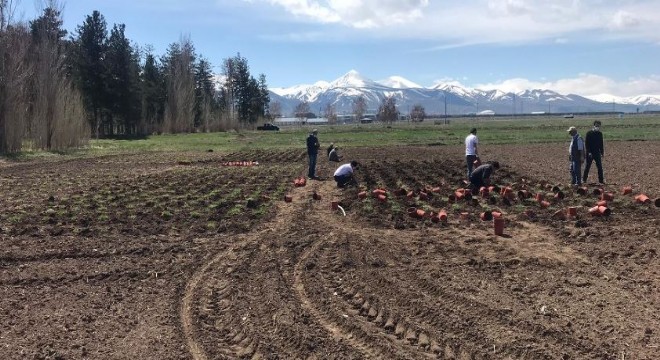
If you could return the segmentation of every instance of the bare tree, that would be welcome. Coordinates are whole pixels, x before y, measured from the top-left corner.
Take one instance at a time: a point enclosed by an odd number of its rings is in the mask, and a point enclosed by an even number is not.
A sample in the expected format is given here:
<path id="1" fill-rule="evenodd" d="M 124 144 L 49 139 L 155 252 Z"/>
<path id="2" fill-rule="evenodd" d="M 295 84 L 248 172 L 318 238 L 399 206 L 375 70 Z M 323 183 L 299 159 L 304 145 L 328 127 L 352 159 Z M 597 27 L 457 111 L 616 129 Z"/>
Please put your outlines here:
<path id="1" fill-rule="evenodd" d="M 194 126 L 195 83 L 193 65 L 194 67 L 194 47 L 189 37 L 182 37 L 178 44 L 174 44 L 170 51 L 170 55 L 167 72 L 167 98 L 164 123 L 164 131 L 172 133 L 193 132 Z"/>
<path id="2" fill-rule="evenodd" d="M 420 104 L 415 104 L 410 114 L 410 117 L 413 122 L 421 122 L 425 119 L 426 115 L 424 107 Z"/>
<path id="3" fill-rule="evenodd" d="M 329 104 L 325 107 L 324 112 L 324 116 L 328 121 L 329 124 L 336 124 L 337 120 L 337 115 L 335 107 L 333 104 Z"/>
<path id="4" fill-rule="evenodd" d="M 361 95 L 354 99 L 353 104 L 353 111 L 355 118 L 356 121 L 360 121 L 365 113 L 366 113 L 367 108 L 366 99 Z"/>
<path id="5" fill-rule="evenodd" d="M 66 35 L 66 31 L 61 28 L 62 23 L 59 6 L 55 0 L 46 1 L 47 6 L 43 11 L 43 15 L 30 23 L 32 43 L 30 59 L 34 70 L 31 79 L 31 86 L 30 90 L 31 102 L 27 129 L 35 148 L 50 150 L 60 150 L 81 145 L 87 142 L 89 135 L 89 130 L 85 118 L 85 113 L 80 92 L 74 88 L 72 81 L 67 74 L 65 53 L 62 38 Z"/>
<path id="6" fill-rule="evenodd" d="M 271 120 L 282 116 L 282 106 L 280 102 L 276 101 L 271 104 L 270 105 L 269 113 L 270 113 Z"/>
<path id="7" fill-rule="evenodd" d="M 308 102 L 305 100 L 299 103 L 295 108 L 294 113 L 296 118 L 298 118 L 301 124 L 305 122 L 310 111 L 310 107 Z"/>
<path id="8" fill-rule="evenodd" d="M 395 121 L 398 117 L 398 112 L 396 108 L 396 99 L 391 96 L 384 98 L 379 108 L 378 113 L 378 119 L 386 124 L 390 124 Z"/>
<path id="9" fill-rule="evenodd" d="M 0 30 L 0 153 L 20 152 L 25 134 L 25 124 L 27 120 L 28 98 L 28 90 L 29 80 L 32 70 L 28 60 L 30 37 L 27 27 L 21 24 L 15 24 L 10 27 L 6 26 L 10 18 L 8 14 L 8 1 L 0 0 L 0 15 L 3 26 Z"/>

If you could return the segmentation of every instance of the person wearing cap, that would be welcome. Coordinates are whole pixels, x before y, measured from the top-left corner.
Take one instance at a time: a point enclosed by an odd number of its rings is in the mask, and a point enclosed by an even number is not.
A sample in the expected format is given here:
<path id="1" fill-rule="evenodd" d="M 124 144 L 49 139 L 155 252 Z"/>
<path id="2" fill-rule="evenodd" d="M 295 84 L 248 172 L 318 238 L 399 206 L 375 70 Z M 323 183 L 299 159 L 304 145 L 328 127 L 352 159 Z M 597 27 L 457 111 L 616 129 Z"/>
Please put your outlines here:
<path id="1" fill-rule="evenodd" d="M 329 161 L 334 162 L 339 162 L 342 160 L 342 156 L 338 154 L 338 147 L 333 147 L 333 149 L 329 152 L 328 157 L 329 157 Z"/>
<path id="2" fill-rule="evenodd" d="M 330 143 L 329 147 L 327 149 L 327 154 L 329 157 L 330 153 L 334 147 L 334 143 Z"/>
<path id="3" fill-rule="evenodd" d="M 586 183 L 588 178 L 589 171 L 592 163 L 595 161 L 597 169 L 599 183 L 605 184 L 602 163 L 602 159 L 604 156 L 604 151 L 603 136 L 600 130 L 601 125 L 601 121 L 597 120 L 593 124 L 593 128 L 586 133 L 585 138 L 585 145 L 587 156 L 582 180 Z"/>
<path id="4" fill-rule="evenodd" d="M 478 145 L 477 130 L 476 128 L 472 128 L 469 135 L 465 139 L 466 152 L 467 174 L 467 178 L 469 179 L 472 172 L 475 160 L 479 159 L 479 157 L 477 145 Z"/>
<path id="5" fill-rule="evenodd" d="M 317 180 L 319 179 L 316 175 L 315 169 L 317 160 L 318 152 L 320 145 L 317 135 L 318 130 L 314 128 L 307 138 L 306 142 L 307 148 L 307 152 L 309 160 L 309 165 L 308 178 Z"/>
<path id="6" fill-rule="evenodd" d="M 357 185 L 357 182 L 354 176 L 354 171 L 359 165 L 357 161 L 353 160 L 350 163 L 344 164 L 338 167 L 334 173 L 334 179 L 336 182 L 338 188 L 343 188 L 349 185 Z"/>
<path id="7" fill-rule="evenodd" d="M 569 146 L 569 154 L 571 181 L 571 185 L 578 186 L 582 184 L 582 179 L 581 166 L 585 156 L 585 148 L 583 140 L 578 133 L 577 129 L 573 125 L 567 130 L 571 138 L 571 142 Z"/>
<path id="8" fill-rule="evenodd" d="M 493 173 L 501 167 L 498 161 L 490 161 L 485 164 L 478 166 L 471 174 L 469 178 L 470 182 L 470 187 L 472 192 L 476 194 L 482 186 L 486 186 L 490 184 L 490 178 Z"/>

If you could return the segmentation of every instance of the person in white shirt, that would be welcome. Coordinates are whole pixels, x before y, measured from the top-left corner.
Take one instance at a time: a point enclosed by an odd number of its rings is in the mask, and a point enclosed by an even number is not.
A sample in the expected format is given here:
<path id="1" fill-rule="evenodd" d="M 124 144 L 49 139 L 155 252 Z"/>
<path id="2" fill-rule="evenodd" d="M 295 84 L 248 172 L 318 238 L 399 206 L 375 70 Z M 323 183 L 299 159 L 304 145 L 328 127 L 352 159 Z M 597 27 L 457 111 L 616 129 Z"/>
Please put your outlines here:
<path id="1" fill-rule="evenodd" d="M 577 129 L 573 126 L 572 126 L 567 130 L 572 139 L 568 149 L 569 153 L 570 168 L 571 178 L 571 184 L 575 186 L 581 185 L 582 181 L 581 170 L 581 166 L 585 157 L 585 151 L 584 142 L 578 133 Z"/>
<path id="2" fill-rule="evenodd" d="M 477 128 L 472 128 L 469 135 L 465 139 L 466 152 L 467 174 L 467 178 L 469 179 L 472 172 L 475 160 L 479 159 L 478 146 L 478 139 L 476 135 L 477 131 Z"/>
<path id="3" fill-rule="evenodd" d="M 357 161 L 354 160 L 349 163 L 339 166 L 334 173 L 334 179 L 337 183 L 337 187 L 343 188 L 347 185 L 357 185 L 357 182 L 354 177 L 354 171 L 359 165 Z"/>

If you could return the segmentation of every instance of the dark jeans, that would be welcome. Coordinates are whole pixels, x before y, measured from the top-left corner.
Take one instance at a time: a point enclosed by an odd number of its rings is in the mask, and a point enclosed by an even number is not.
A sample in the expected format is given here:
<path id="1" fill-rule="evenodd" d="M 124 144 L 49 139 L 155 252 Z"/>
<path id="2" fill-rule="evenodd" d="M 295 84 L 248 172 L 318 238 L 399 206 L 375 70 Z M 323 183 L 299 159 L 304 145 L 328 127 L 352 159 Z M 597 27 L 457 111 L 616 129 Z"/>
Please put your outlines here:
<path id="1" fill-rule="evenodd" d="M 575 161 L 571 160 L 570 162 L 570 166 L 569 168 L 571 176 L 571 184 L 574 185 L 581 185 L 581 161 Z"/>
<path id="2" fill-rule="evenodd" d="M 583 182 L 587 182 L 588 176 L 592 162 L 595 161 L 597 169 L 599 183 L 604 183 L 604 178 L 601 155 L 596 153 L 597 154 L 588 154 L 586 162 L 583 177 Z"/>
<path id="3" fill-rule="evenodd" d="M 352 184 L 354 183 L 352 175 L 345 175 L 341 176 L 334 176 L 334 180 L 336 181 L 337 185 L 337 187 L 342 188 L 346 186 L 348 184 Z"/>
<path id="4" fill-rule="evenodd" d="M 317 154 L 308 154 L 309 160 L 309 170 L 308 174 L 309 178 L 315 178 L 316 176 L 315 169 L 317 161 Z"/>
<path id="5" fill-rule="evenodd" d="M 479 189 L 484 186 L 486 185 L 484 181 L 481 176 L 470 176 L 469 181 L 470 179 L 470 188 L 474 194 L 478 193 Z"/>
<path id="6" fill-rule="evenodd" d="M 476 155 L 466 155 L 467 171 L 467 175 L 468 179 L 469 179 L 473 170 L 474 161 L 478 158 Z"/>

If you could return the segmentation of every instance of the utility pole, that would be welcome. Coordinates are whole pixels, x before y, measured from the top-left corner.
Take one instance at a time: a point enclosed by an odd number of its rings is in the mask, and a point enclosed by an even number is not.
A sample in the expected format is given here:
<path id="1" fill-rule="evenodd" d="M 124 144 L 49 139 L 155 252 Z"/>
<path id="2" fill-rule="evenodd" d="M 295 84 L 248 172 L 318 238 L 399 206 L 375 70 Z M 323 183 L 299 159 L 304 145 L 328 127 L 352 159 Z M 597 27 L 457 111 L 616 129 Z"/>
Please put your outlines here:
<path id="1" fill-rule="evenodd" d="M 443 91 L 444 97 L 444 109 L 445 125 L 447 125 L 447 95 L 446 90 Z"/>

